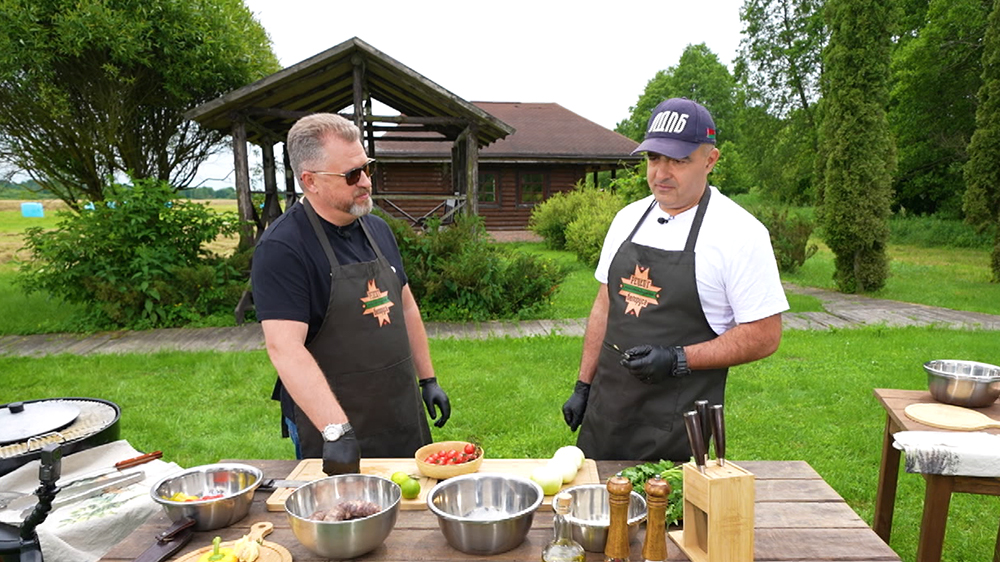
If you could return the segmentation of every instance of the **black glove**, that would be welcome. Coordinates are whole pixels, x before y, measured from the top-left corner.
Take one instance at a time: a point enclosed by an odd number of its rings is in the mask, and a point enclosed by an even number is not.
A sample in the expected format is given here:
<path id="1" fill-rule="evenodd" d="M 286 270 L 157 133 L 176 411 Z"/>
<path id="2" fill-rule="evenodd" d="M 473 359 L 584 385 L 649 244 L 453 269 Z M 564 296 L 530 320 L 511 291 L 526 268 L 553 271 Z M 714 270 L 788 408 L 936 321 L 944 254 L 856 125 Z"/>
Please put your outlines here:
<path id="1" fill-rule="evenodd" d="M 323 472 L 329 475 L 356 473 L 360 473 L 360 451 L 355 432 L 353 428 L 348 430 L 336 441 L 324 441 L 323 448 Z"/>
<path id="2" fill-rule="evenodd" d="M 437 418 L 437 414 L 435 406 L 440 410 L 441 418 L 433 424 L 439 428 L 443 427 L 450 417 L 450 402 L 446 394 L 438 384 L 435 377 L 419 380 L 423 400 L 432 421 Z"/>
<path id="3" fill-rule="evenodd" d="M 576 431 L 583 421 L 584 415 L 587 405 L 591 385 L 578 380 L 575 385 L 573 394 L 564 404 L 562 408 L 565 422 L 570 427 L 571 431 Z"/>
<path id="4" fill-rule="evenodd" d="M 665 347 L 646 345 L 642 345 L 626 350 L 627 358 L 621 360 L 620 364 L 641 382 L 648 384 L 657 384 L 670 377 L 675 375 L 675 369 L 677 365 L 677 353 L 675 347 Z"/>

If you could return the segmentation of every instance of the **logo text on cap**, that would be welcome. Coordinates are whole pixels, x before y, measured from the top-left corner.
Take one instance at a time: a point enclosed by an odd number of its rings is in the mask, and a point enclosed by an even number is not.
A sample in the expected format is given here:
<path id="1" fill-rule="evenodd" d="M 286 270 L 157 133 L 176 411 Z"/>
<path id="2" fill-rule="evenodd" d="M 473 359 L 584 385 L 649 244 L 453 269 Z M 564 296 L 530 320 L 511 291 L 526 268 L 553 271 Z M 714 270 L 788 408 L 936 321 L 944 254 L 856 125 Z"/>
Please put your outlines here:
<path id="1" fill-rule="evenodd" d="M 654 119 L 647 132 L 650 133 L 662 132 L 671 133 L 679 133 L 683 132 L 686 125 L 689 114 L 683 113 L 679 113 L 672 111 L 665 111 L 658 114 Z"/>

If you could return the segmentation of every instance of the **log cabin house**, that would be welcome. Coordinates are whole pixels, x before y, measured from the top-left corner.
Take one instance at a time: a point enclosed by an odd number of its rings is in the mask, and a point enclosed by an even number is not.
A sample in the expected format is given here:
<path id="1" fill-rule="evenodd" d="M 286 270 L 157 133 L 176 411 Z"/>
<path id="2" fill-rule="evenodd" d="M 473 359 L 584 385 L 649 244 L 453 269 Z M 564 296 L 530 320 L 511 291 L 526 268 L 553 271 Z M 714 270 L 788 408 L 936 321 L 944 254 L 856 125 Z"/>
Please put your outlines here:
<path id="1" fill-rule="evenodd" d="M 626 163 L 635 165 L 640 158 L 628 155 L 639 144 L 582 117 L 555 103 L 472 102 L 473 105 L 513 127 L 516 132 L 481 149 L 478 160 L 478 182 L 475 212 L 482 217 L 488 230 L 526 229 L 533 206 L 556 193 L 570 190 L 587 175 L 603 171 L 614 173 Z M 379 163 L 375 182 L 377 199 L 381 207 L 392 215 L 420 224 L 430 215 L 441 217 L 461 209 L 462 201 L 453 186 L 451 154 L 441 143 L 419 141 L 422 135 L 403 135 L 387 133 L 375 141 L 375 153 Z M 439 194 L 447 199 L 400 199 L 399 195 Z"/>

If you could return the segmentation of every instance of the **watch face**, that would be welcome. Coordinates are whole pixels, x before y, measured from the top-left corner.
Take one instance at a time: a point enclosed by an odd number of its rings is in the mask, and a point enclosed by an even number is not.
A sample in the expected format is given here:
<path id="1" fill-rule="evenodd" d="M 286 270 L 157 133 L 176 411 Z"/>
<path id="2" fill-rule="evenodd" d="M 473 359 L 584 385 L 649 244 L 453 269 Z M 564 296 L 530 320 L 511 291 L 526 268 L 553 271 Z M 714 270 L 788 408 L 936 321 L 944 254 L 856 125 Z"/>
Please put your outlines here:
<path id="1" fill-rule="evenodd" d="M 323 434 L 325 440 L 330 441 L 335 441 L 342 437 L 346 431 L 345 424 L 330 424 L 324 429 Z"/>

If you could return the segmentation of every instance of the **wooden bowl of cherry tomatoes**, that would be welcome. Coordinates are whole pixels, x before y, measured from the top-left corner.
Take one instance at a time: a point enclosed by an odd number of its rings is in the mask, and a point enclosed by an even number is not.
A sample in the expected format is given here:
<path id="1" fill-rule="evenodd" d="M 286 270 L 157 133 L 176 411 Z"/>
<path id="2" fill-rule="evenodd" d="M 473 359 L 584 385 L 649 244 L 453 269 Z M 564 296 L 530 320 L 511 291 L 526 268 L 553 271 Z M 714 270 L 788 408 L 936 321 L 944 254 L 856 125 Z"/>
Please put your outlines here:
<path id="1" fill-rule="evenodd" d="M 415 454 L 415 458 L 418 469 L 425 476 L 441 480 L 460 475 L 476 472 L 482 464 L 484 453 L 482 447 L 472 443 L 460 441 L 443 441 L 429 444 L 417 450 Z"/>

